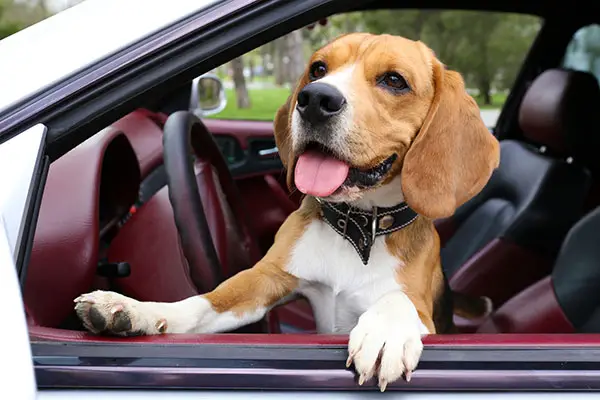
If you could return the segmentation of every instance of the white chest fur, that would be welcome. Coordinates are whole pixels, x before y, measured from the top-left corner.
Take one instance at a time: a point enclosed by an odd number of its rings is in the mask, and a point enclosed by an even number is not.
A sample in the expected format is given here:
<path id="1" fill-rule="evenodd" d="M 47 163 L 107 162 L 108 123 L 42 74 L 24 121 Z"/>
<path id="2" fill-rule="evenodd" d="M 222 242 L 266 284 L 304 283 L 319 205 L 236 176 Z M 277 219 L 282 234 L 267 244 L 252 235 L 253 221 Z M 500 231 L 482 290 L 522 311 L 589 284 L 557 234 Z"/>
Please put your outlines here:
<path id="1" fill-rule="evenodd" d="M 403 267 L 402 261 L 389 253 L 385 241 L 385 236 L 378 237 L 373 245 L 368 265 L 364 265 L 353 246 L 322 221 L 314 220 L 309 225 L 293 249 L 287 270 L 300 279 L 299 293 L 305 296 L 311 303 L 319 333 L 348 333 L 356 324 L 359 316 L 375 303 L 380 298 L 391 291 L 399 289 L 400 285 L 395 278 L 396 269 Z"/>

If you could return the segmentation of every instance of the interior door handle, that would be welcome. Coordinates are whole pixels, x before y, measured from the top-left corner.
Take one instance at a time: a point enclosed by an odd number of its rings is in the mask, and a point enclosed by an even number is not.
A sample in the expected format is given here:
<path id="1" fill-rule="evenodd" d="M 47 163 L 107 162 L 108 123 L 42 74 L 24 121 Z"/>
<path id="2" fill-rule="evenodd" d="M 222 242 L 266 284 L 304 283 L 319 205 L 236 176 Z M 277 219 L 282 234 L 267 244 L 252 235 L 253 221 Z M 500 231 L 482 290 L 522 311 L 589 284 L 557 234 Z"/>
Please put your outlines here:
<path id="1" fill-rule="evenodd" d="M 278 153 L 278 149 L 275 145 L 275 147 L 266 149 L 263 149 L 258 151 L 258 155 L 261 157 L 265 157 L 274 155 Z"/>

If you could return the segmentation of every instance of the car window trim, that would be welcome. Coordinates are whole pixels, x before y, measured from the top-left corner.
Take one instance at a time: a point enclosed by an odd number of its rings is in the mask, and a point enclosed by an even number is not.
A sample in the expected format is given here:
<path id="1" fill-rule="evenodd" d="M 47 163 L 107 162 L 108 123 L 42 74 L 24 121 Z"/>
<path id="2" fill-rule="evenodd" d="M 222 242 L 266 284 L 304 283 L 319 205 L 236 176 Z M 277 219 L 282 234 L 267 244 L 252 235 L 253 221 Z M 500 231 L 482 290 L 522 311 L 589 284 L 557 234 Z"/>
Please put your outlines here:
<path id="1" fill-rule="evenodd" d="M 56 381 L 63 387 L 91 388 L 95 387 L 143 389 L 157 388 L 218 389 L 244 388 L 248 389 L 359 390 L 352 369 L 344 367 L 347 353 L 345 345 L 266 345 L 173 344 L 159 346 L 151 343 L 130 344 L 108 343 L 56 343 L 34 342 L 32 346 L 37 380 L 40 388 L 56 387 Z M 549 346 L 542 351 L 537 346 L 518 346 L 506 348 L 494 348 L 459 346 L 426 346 L 420 363 L 409 385 L 401 383 L 391 386 L 391 390 L 439 390 L 443 389 L 466 390 L 553 390 L 600 389 L 600 346 L 590 347 Z"/>

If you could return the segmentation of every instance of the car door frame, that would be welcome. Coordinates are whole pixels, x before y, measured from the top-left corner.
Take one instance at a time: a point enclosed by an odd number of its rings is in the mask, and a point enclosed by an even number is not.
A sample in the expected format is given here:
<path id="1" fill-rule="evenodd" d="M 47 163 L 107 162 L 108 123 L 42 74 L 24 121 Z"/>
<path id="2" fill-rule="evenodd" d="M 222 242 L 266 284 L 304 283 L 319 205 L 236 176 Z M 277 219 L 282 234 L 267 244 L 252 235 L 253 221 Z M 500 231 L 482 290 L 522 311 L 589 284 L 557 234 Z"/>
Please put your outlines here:
<path id="1" fill-rule="evenodd" d="M 374 381 L 370 381 L 364 386 L 357 385 L 353 369 L 345 367 L 347 338 L 343 336 L 317 335 L 248 335 L 222 334 L 218 335 L 171 335 L 162 339 L 131 339 L 132 343 L 119 343 L 118 339 L 101 339 L 93 343 L 66 343 L 36 342 L 32 344 L 37 379 L 40 389 L 54 389 L 58 381 L 63 388 L 84 388 L 173 389 L 177 388 L 211 390 L 248 390 L 377 391 Z M 388 386 L 388 391 L 462 391 L 466 390 L 545 391 L 600 390 L 600 335 L 562 335 L 546 335 L 547 340 L 540 352 L 541 343 L 527 335 L 470 335 L 468 341 L 463 334 L 426 337 L 424 353 L 410 383 L 400 381 Z"/>

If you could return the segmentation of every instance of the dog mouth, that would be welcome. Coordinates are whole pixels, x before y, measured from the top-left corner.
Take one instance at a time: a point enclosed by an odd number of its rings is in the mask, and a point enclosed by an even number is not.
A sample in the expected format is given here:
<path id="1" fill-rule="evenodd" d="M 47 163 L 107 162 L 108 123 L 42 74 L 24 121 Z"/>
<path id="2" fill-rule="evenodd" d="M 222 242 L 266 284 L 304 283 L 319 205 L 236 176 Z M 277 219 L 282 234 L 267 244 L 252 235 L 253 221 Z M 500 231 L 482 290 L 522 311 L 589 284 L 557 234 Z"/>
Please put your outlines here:
<path id="1" fill-rule="evenodd" d="M 338 157 L 328 148 L 312 141 L 306 146 L 297 159 L 294 171 L 294 183 L 298 190 L 302 193 L 318 197 L 327 197 L 335 194 L 345 188 L 355 187 L 361 189 L 366 189 L 374 186 L 381 182 L 391 169 L 394 162 L 397 158 L 397 154 L 393 154 L 377 165 L 368 169 L 362 169 L 352 166 Z"/>

